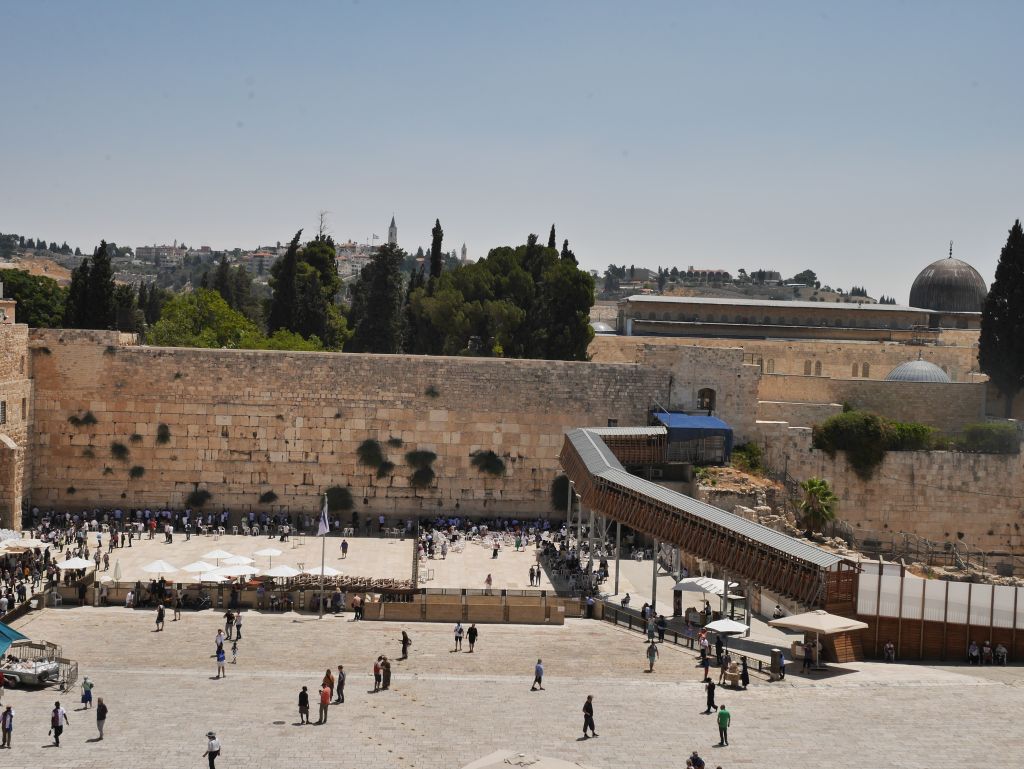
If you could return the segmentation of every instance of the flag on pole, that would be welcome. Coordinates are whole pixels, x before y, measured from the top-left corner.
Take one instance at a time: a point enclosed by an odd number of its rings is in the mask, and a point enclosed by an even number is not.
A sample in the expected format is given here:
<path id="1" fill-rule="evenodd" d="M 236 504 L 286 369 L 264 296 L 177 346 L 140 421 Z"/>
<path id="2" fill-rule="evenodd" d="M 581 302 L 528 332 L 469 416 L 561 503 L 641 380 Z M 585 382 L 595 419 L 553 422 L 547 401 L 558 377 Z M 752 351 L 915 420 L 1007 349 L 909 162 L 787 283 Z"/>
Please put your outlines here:
<path id="1" fill-rule="evenodd" d="M 317 536 L 325 536 L 329 531 L 327 494 L 324 495 L 322 510 L 320 518 Z"/>

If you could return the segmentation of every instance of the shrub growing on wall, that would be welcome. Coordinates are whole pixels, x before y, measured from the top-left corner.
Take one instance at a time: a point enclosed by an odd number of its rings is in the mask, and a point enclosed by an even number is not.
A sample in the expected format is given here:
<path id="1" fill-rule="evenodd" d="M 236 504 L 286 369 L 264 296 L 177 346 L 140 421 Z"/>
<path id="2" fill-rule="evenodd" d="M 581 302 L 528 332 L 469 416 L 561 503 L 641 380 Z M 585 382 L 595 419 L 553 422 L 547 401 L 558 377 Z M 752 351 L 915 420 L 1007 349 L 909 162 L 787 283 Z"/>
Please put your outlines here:
<path id="1" fill-rule="evenodd" d="M 504 475 L 506 468 L 504 461 L 494 451 L 488 450 L 478 450 L 471 453 L 471 464 L 478 470 L 482 472 L 496 477 Z"/>
<path id="2" fill-rule="evenodd" d="M 272 504 L 278 500 L 278 495 L 274 491 L 270 490 L 261 494 L 259 498 L 259 504 Z"/>
<path id="3" fill-rule="evenodd" d="M 365 466 L 376 469 L 381 466 L 385 459 L 380 443 L 373 439 L 366 439 L 361 443 L 357 449 L 357 454 L 359 463 Z"/>
<path id="4" fill-rule="evenodd" d="M 436 453 L 428 450 L 414 450 L 406 453 L 405 458 L 407 464 L 414 471 L 410 477 L 410 485 L 416 488 L 428 488 L 433 482 L 436 476 L 432 466 L 437 457 Z"/>
<path id="5" fill-rule="evenodd" d="M 112 442 L 110 447 L 111 453 L 116 459 L 124 461 L 128 458 L 130 451 L 126 445 L 117 441 Z"/>
<path id="6" fill-rule="evenodd" d="M 840 450 L 846 452 L 847 460 L 858 476 L 865 480 L 870 479 L 874 471 L 883 461 L 886 453 L 885 430 L 882 420 L 876 415 L 858 411 L 849 411 L 834 416 L 812 428 L 812 445 L 832 457 Z"/>
<path id="7" fill-rule="evenodd" d="M 170 441 L 171 435 L 170 429 L 168 425 L 164 423 L 158 425 L 156 441 L 159 444 L 165 444 Z"/>
<path id="8" fill-rule="evenodd" d="M 954 445 L 961 451 L 976 453 L 1008 454 L 1017 454 L 1020 450 L 1020 441 L 1016 426 L 1012 424 L 1002 423 L 980 423 L 966 426 Z"/>
<path id="9" fill-rule="evenodd" d="M 188 494 L 185 501 L 187 507 L 196 508 L 201 508 L 212 498 L 212 494 L 208 491 L 204 489 L 196 489 Z"/>
<path id="10" fill-rule="evenodd" d="M 141 478 L 145 473 L 145 468 L 141 466 L 133 466 L 129 472 L 129 477 L 133 479 Z"/>
<path id="11" fill-rule="evenodd" d="M 338 486 L 334 486 L 326 489 L 325 493 L 327 497 L 328 509 L 332 512 L 342 512 L 351 510 L 354 506 L 352 495 L 349 489 Z"/>

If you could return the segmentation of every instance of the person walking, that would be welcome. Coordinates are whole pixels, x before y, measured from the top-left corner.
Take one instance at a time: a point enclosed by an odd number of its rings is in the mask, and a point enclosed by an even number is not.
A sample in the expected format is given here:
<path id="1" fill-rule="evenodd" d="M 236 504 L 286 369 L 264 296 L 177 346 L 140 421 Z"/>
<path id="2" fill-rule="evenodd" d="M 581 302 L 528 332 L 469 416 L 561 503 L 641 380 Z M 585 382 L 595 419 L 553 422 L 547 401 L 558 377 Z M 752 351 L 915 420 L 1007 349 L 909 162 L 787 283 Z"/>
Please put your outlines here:
<path id="1" fill-rule="evenodd" d="M 390 688 L 391 678 L 391 662 L 385 655 L 381 661 L 382 675 L 382 690 L 387 690 Z"/>
<path id="2" fill-rule="evenodd" d="M 803 648 L 803 658 L 802 671 L 806 671 L 812 669 L 813 655 L 812 647 L 810 643 L 804 643 Z"/>
<path id="3" fill-rule="evenodd" d="M 344 692 L 346 677 L 343 666 L 339 664 L 337 668 L 336 683 L 336 696 L 335 703 L 341 704 L 345 702 Z"/>
<path id="4" fill-rule="evenodd" d="M 237 664 L 238 648 L 238 644 L 236 639 L 232 644 L 231 650 L 232 656 L 232 664 Z"/>
<path id="5" fill-rule="evenodd" d="M 208 759 L 209 769 L 215 769 L 216 758 L 221 754 L 221 743 L 217 738 L 215 732 L 209 731 L 206 736 L 208 740 L 207 751 L 202 755 Z"/>
<path id="6" fill-rule="evenodd" d="M 176 590 L 173 605 L 173 621 L 178 621 L 181 619 L 182 595 L 180 590 Z"/>
<path id="7" fill-rule="evenodd" d="M 536 571 L 535 566 L 530 565 L 529 574 L 529 584 L 534 587 L 536 576 Z"/>
<path id="8" fill-rule="evenodd" d="M 81 701 L 83 705 L 83 709 L 91 709 L 93 697 L 92 692 L 94 685 L 87 675 L 83 680 L 81 687 L 82 688 Z"/>
<path id="9" fill-rule="evenodd" d="M 724 705 L 719 707 L 717 719 L 720 737 L 720 746 L 728 746 L 728 729 L 731 723 L 731 714 Z"/>
<path id="10" fill-rule="evenodd" d="M 750 680 L 747 661 L 745 656 L 741 658 L 741 670 L 740 681 L 741 685 L 744 690 L 748 688 Z"/>
<path id="11" fill-rule="evenodd" d="M 165 609 L 162 603 L 157 605 L 155 625 L 156 623 L 156 632 L 160 632 L 164 630 Z"/>
<path id="12" fill-rule="evenodd" d="M 667 628 L 667 621 L 664 615 L 659 615 L 656 622 L 658 635 L 658 639 L 659 643 L 664 643 L 665 636 Z"/>
<path id="13" fill-rule="evenodd" d="M 648 673 L 653 673 L 654 666 L 655 662 L 659 655 L 659 651 L 657 645 L 652 638 L 647 648 L 646 654 L 649 665 Z"/>
<path id="14" fill-rule="evenodd" d="M 542 683 L 544 671 L 542 660 L 538 658 L 535 668 L 535 675 L 531 691 L 535 691 L 539 687 L 540 690 L 544 690 Z"/>
<path id="15" fill-rule="evenodd" d="M 14 719 L 14 711 L 12 705 L 7 705 L 0 717 L 0 733 L 2 733 L 2 742 L 0 742 L 0 748 L 12 749 L 11 741 Z"/>
<path id="16" fill-rule="evenodd" d="M 464 630 L 460 622 L 456 624 L 454 632 L 455 638 L 455 646 L 454 651 L 460 651 L 462 648 L 462 644 L 463 640 Z"/>
<path id="17" fill-rule="evenodd" d="M 226 655 L 223 646 L 218 646 L 216 653 L 217 672 L 216 679 L 220 679 L 222 677 L 226 677 L 226 668 L 225 670 Z"/>
<path id="18" fill-rule="evenodd" d="M 69 725 L 68 717 L 65 709 L 61 707 L 60 702 L 56 701 L 51 712 L 51 725 L 50 732 L 54 737 L 54 745 L 60 747 L 60 737 L 63 731 L 65 725 Z"/>
<path id="19" fill-rule="evenodd" d="M 723 640 L 721 635 L 717 635 L 715 641 L 715 647 L 716 663 L 720 665 L 724 649 L 724 645 Z"/>
<path id="20" fill-rule="evenodd" d="M 227 640 L 232 640 L 232 634 L 235 622 L 235 613 L 230 609 L 224 614 L 225 622 L 225 633 Z"/>
<path id="21" fill-rule="evenodd" d="M 225 641 L 224 631 L 219 628 L 217 634 L 215 638 L 215 652 L 222 649 Z"/>
<path id="22" fill-rule="evenodd" d="M 588 695 L 583 707 L 584 720 L 583 727 L 583 739 L 588 739 L 588 728 L 594 737 L 600 736 L 596 733 L 595 726 L 593 704 L 593 695 Z"/>
<path id="23" fill-rule="evenodd" d="M 240 610 L 236 615 L 235 622 L 235 640 L 241 640 L 242 636 L 242 632 L 243 616 Z"/>
<path id="24" fill-rule="evenodd" d="M 712 710 L 716 711 L 719 709 L 715 702 L 715 696 L 716 684 L 710 680 L 705 683 L 706 695 L 706 709 L 703 714 L 710 714 Z"/>
<path id="25" fill-rule="evenodd" d="M 99 697 L 97 700 L 96 714 L 98 734 L 99 732 L 98 740 L 103 740 L 104 736 L 104 730 L 105 722 L 107 717 L 108 709 L 104 702 L 103 698 Z"/>
<path id="26" fill-rule="evenodd" d="M 333 693 L 335 682 L 332 671 L 329 667 L 326 671 L 321 684 L 321 688 L 328 687 L 331 697 L 333 697 Z"/>
<path id="27" fill-rule="evenodd" d="M 710 665 L 711 663 L 710 656 L 705 656 L 702 660 L 700 664 L 703 670 L 703 682 L 707 682 L 711 680 L 709 673 L 710 671 Z"/>
<path id="28" fill-rule="evenodd" d="M 467 635 L 467 639 L 469 643 L 469 653 L 473 653 L 476 641 L 477 641 L 479 631 L 474 622 L 468 630 Z"/>
<path id="29" fill-rule="evenodd" d="M 400 640 L 402 652 L 401 657 L 398 659 L 404 660 L 408 658 L 408 650 L 412 643 L 410 638 L 404 629 Z"/>
<path id="30" fill-rule="evenodd" d="M 310 724 L 309 715 L 309 696 L 307 686 L 302 686 L 301 690 L 298 696 L 298 706 L 300 718 L 300 724 Z"/>
<path id="31" fill-rule="evenodd" d="M 373 691 L 377 692 L 381 689 L 382 675 L 382 669 L 381 662 L 383 658 L 380 655 L 374 663 L 373 667 L 374 687 Z"/>
<path id="32" fill-rule="evenodd" d="M 725 677 L 732 663 L 731 654 L 726 650 L 721 662 L 719 679 L 718 684 L 721 685 L 725 682 Z"/>
<path id="33" fill-rule="evenodd" d="M 654 617 L 648 619 L 646 627 L 647 638 L 650 643 L 654 643 L 655 636 L 656 632 L 656 623 Z"/>
<path id="34" fill-rule="evenodd" d="M 484 582 L 485 586 L 485 595 L 492 595 L 492 590 L 493 580 L 492 576 L 489 572 L 486 577 Z M 497 552 L 495 549 L 495 553 Z"/>
<path id="35" fill-rule="evenodd" d="M 319 714 L 317 724 L 325 724 L 327 720 L 328 709 L 331 701 L 332 693 L 330 687 L 325 683 L 320 690 L 319 707 Z"/>

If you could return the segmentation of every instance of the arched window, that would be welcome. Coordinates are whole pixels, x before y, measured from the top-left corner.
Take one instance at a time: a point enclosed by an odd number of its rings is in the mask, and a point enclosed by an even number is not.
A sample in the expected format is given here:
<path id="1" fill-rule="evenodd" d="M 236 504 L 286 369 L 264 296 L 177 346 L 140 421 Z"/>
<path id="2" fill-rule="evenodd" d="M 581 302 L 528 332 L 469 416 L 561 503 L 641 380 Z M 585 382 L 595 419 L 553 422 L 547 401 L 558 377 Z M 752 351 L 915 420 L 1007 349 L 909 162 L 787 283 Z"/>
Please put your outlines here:
<path id="1" fill-rule="evenodd" d="M 804 376 L 808 376 L 812 374 L 812 362 L 808 360 L 804 360 Z"/>
<path id="2" fill-rule="evenodd" d="M 665 321 L 669 321 L 671 320 L 670 313 L 668 312 L 664 312 L 661 318 Z"/>
<path id="3" fill-rule="evenodd" d="M 714 389 L 708 388 L 703 388 L 699 390 L 697 395 L 698 405 L 701 410 L 713 411 L 715 409 L 716 401 L 716 393 Z"/>
<path id="4" fill-rule="evenodd" d="M 767 373 L 775 373 L 775 364 L 774 359 L 768 359 L 767 364 Z"/>
<path id="5" fill-rule="evenodd" d="M 648 312 L 648 320 L 655 320 L 657 315 L 653 312 Z"/>
<path id="6" fill-rule="evenodd" d="M 814 368 L 814 372 L 815 376 L 822 376 L 822 364 L 820 360 L 817 361 L 815 361 Z"/>
<path id="7" fill-rule="evenodd" d="M 858 375 L 858 365 L 856 362 L 852 364 L 852 377 L 857 377 Z"/>
<path id="8" fill-rule="evenodd" d="M 861 372 L 862 370 L 861 376 L 867 379 L 870 375 L 870 364 L 866 362 L 862 364 Z"/>

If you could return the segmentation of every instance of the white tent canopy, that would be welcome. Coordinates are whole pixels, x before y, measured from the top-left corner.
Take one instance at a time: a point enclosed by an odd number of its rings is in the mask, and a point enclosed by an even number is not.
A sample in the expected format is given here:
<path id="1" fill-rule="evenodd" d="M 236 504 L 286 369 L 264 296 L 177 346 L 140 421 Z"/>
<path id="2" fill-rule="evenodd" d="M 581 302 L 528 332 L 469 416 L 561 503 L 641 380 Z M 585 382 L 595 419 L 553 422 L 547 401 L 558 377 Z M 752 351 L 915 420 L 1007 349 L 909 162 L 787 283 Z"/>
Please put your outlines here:
<path id="1" fill-rule="evenodd" d="M 212 571 L 217 567 L 213 564 L 209 564 L 208 562 L 202 560 L 193 562 L 182 567 L 183 571 L 191 573 L 203 573 Z"/>
<path id="2" fill-rule="evenodd" d="M 299 570 L 287 565 L 279 565 L 262 572 L 263 577 L 264 576 L 279 578 L 292 578 L 303 573 Z"/>
<path id="3" fill-rule="evenodd" d="M 736 635 L 745 633 L 748 629 L 747 625 L 728 618 L 723 618 L 709 623 L 704 626 L 705 629 L 724 635 Z"/>
<path id="4" fill-rule="evenodd" d="M 265 548 L 255 552 L 254 555 L 260 557 L 274 557 L 282 555 L 282 551 L 278 549 L 274 548 Z"/>
<path id="5" fill-rule="evenodd" d="M 221 567 L 212 572 L 227 577 L 236 577 L 253 575 L 257 573 L 258 569 L 250 565 L 238 564 L 234 564 Z"/>
<path id="6" fill-rule="evenodd" d="M 770 626 L 827 635 L 864 629 L 868 627 L 867 623 L 831 614 L 823 610 L 816 610 L 809 612 L 772 620 L 768 623 Z"/>
<path id="7" fill-rule="evenodd" d="M 304 570 L 304 573 L 309 575 L 331 577 L 336 576 L 340 576 L 342 572 L 329 566 L 324 566 L 321 571 L 320 567 L 313 568 Z"/>
<path id="8" fill-rule="evenodd" d="M 681 580 L 673 588 L 674 591 L 690 592 L 695 592 L 721 596 L 724 591 L 724 580 L 704 577 L 690 577 Z M 729 590 L 738 587 L 738 583 L 729 582 Z"/>
<path id="9" fill-rule="evenodd" d="M 222 560 L 233 557 L 232 553 L 220 549 L 216 549 L 207 553 L 202 556 L 205 559 L 214 559 L 219 565 L 219 561 Z"/>
<path id="10" fill-rule="evenodd" d="M 247 565 L 253 563 L 254 559 L 246 556 L 238 555 L 234 555 L 224 559 L 223 558 L 225 565 Z"/>
<path id="11" fill-rule="evenodd" d="M 143 566 L 143 571 L 155 574 L 168 574 L 178 571 L 178 568 L 167 562 L 162 560 L 157 560 Z"/>

